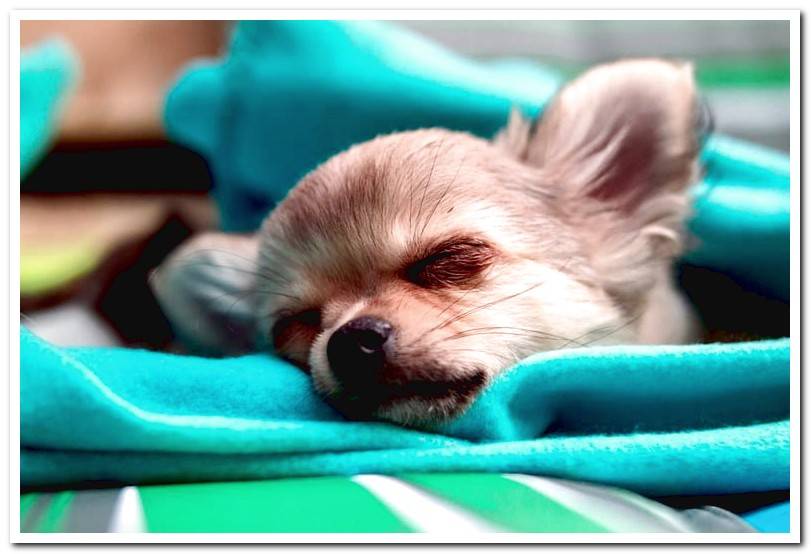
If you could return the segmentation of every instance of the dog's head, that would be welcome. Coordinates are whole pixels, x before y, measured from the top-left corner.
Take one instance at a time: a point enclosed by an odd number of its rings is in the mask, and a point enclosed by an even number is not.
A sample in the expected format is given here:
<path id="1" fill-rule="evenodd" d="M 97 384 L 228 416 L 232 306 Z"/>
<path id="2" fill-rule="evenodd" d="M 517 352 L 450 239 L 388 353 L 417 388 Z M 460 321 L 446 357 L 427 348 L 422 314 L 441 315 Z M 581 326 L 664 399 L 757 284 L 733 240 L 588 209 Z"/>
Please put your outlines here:
<path id="1" fill-rule="evenodd" d="M 690 66 L 644 59 L 595 68 L 561 91 L 535 127 L 516 116 L 493 142 L 437 128 L 383 136 L 339 154 L 306 176 L 271 214 L 255 237 L 204 235 L 180 250 L 156 275 L 157 293 L 176 327 L 199 344 L 221 352 L 267 346 L 311 372 L 316 388 L 346 415 L 424 425 L 463 411 L 492 377 L 521 358 L 536 352 L 597 343 L 636 341 L 639 318 L 655 284 L 679 249 L 688 188 L 696 173 L 695 94 Z"/>

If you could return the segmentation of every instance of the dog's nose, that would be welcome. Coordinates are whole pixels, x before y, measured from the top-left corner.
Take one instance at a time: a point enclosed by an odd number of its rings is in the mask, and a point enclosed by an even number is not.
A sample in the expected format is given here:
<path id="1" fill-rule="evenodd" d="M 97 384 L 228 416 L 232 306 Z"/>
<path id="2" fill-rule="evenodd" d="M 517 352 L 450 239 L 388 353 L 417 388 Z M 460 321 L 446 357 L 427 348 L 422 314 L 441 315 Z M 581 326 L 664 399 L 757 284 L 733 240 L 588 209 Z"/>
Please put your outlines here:
<path id="1" fill-rule="evenodd" d="M 386 362 L 386 345 L 392 333 L 392 326 L 386 321 L 379 318 L 368 316 L 363 316 L 348 322 L 336 330 L 329 339 L 327 346 L 327 357 L 334 376 L 343 386 L 350 388 L 367 384 L 372 377 L 383 368 Z"/>

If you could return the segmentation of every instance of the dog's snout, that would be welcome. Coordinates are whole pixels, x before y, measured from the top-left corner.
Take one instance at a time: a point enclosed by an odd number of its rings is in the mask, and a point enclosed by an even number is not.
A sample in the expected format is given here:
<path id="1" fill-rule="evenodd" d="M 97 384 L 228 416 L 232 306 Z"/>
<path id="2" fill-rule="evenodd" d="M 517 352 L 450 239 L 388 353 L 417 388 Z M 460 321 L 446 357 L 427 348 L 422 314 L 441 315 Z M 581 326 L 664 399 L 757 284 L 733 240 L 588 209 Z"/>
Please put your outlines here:
<path id="1" fill-rule="evenodd" d="M 361 385 L 368 382 L 373 375 L 383 369 L 386 362 L 386 347 L 393 330 L 391 324 L 380 318 L 368 316 L 363 316 L 348 322 L 336 330 L 329 339 L 327 346 L 327 357 L 332 371 L 336 379 L 344 386 L 351 387 L 356 384 Z"/>

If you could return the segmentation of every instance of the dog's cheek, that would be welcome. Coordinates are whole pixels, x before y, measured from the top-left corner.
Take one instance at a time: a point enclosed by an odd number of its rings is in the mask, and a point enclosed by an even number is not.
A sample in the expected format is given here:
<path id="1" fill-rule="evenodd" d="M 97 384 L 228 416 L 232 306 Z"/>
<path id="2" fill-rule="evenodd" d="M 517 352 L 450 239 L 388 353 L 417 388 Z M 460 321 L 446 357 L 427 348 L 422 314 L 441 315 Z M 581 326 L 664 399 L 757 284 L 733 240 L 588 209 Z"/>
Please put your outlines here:
<path id="1" fill-rule="evenodd" d="M 339 387 L 337 382 L 331 373 L 326 353 L 326 346 L 331 332 L 322 332 L 313 342 L 309 352 L 308 363 L 313 384 L 316 391 L 323 395 L 330 395 L 337 391 Z"/>

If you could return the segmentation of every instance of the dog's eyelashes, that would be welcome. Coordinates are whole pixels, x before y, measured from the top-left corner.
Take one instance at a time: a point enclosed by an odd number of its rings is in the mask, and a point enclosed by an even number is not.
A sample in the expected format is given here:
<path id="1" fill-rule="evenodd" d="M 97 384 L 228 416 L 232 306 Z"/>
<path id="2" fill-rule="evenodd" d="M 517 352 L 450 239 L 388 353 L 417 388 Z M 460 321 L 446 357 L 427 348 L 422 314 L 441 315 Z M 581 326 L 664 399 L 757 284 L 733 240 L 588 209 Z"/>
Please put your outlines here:
<path id="1" fill-rule="evenodd" d="M 428 254 L 406 267 L 403 273 L 406 280 L 421 287 L 435 289 L 440 288 L 473 286 L 477 284 L 484 269 L 491 265 L 496 255 L 495 249 L 486 241 L 471 237 L 454 237 L 444 241 L 438 245 Z"/>
<path id="2" fill-rule="evenodd" d="M 284 310 L 278 313 L 276 322 L 274 326 L 281 328 L 294 323 L 302 324 L 311 327 L 320 328 L 321 324 L 321 311 L 318 307 L 296 312 L 288 310 Z"/>
<path id="3" fill-rule="evenodd" d="M 311 338 L 321 330 L 321 311 L 318 307 L 296 312 L 286 310 L 279 313 L 278 317 L 271 330 L 271 337 L 276 348 L 281 348 L 287 343 L 297 338 Z"/>

